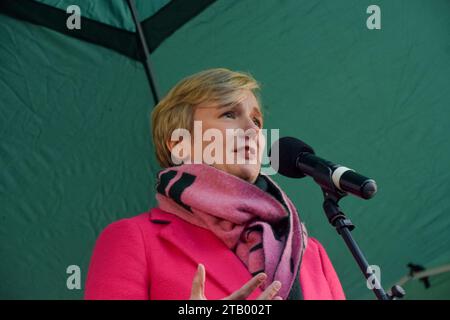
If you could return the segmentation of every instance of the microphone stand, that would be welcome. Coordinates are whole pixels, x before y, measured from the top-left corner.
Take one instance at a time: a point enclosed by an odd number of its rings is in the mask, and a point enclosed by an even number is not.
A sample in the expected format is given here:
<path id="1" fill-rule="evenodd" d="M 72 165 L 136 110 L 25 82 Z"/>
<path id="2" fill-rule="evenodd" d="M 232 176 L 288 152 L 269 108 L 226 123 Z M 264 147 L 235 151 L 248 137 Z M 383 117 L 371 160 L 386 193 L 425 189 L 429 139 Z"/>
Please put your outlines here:
<path id="1" fill-rule="evenodd" d="M 351 220 L 347 218 L 338 205 L 339 200 L 348 194 L 336 188 L 332 182 L 332 172 L 330 168 L 323 165 L 320 169 L 322 173 L 321 177 L 314 179 L 321 185 L 324 197 L 323 208 L 330 224 L 334 227 L 338 233 L 342 237 L 357 263 L 364 276 L 366 279 L 367 283 L 371 282 L 371 288 L 378 300 L 394 300 L 398 298 L 402 298 L 405 294 L 404 289 L 398 285 L 394 285 L 391 289 L 391 293 L 387 294 L 384 290 L 379 280 L 373 271 L 361 250 L 353 238 L 351 232 L 355 227 Z"/>

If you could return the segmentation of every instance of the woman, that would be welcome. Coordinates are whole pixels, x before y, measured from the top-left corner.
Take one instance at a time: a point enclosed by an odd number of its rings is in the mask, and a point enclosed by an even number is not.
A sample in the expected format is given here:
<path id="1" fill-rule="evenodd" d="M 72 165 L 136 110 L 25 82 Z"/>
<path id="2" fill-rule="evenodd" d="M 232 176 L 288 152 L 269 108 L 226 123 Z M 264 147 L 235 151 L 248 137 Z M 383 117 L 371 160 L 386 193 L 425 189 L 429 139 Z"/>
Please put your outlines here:
<path id="1" fill-rule="evenodd" d="M 156 190 L 157 207 L 135 217 L 118 221 L 108 226 L 98 238 L 90 264 L 85 291 L 85 299 L 276 299 L 346 299 L 334 269 L 324 249 L 318 241 L 308 236 L 292 202 L 273 180 L 261 172 L 261 162 L 264 143 L 261 132 L 263 121 L 258 95 L 259 85 L 250 75 L 225 69 L 210 69 L 191 76 L 178 83 L 154 109 L 152 115 L 152 130 L 157 159 L 164 170 L 159 172 Z M 210 148 L 213 139 L 216 147 Z"/>

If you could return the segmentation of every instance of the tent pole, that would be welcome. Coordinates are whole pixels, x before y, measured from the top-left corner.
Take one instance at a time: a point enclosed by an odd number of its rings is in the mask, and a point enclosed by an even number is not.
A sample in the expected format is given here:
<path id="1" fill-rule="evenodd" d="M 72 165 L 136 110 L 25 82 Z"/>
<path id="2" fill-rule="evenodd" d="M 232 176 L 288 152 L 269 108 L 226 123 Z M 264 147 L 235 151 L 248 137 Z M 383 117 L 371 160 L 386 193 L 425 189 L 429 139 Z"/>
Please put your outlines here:
<path id="1" fill-rule="evenodd" d="M 142 57 L 142 62 L 144 66 L 147 77 L 149 82 L 155 105 L 159 103 L 159 96 L 157 88 L 155 83 L 151 65 L 149 57 L 150 55 L 148 47 L 141 25 L 136 7 L 135 0 L 127 0 L 128 5 L 130 9 L 134 22 L 136 28 L 136 32 L 138 36 L 139 43 L 141 47 L 143 56 Z"/>

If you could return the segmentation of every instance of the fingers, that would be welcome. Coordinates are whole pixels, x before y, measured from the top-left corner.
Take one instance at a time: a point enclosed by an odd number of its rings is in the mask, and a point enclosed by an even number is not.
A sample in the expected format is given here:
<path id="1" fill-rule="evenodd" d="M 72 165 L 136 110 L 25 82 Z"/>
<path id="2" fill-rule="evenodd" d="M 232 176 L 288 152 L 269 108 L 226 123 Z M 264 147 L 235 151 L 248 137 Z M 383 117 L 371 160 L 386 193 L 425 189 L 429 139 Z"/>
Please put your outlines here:
<path id="1" fill-rule="evenodd" d="M 238 290 L 233 293 L 229 296 L 224 299 L 226 300 L 241 300 L 245 299 L 258 287 L 266 280 L 267 276 L 265 273 L 259 273 L 250 280 L 245 284 Z"/>
<path id="2" fill-rule="evenodd" d="M 275 281 L 271 283 L 257 299 L 258 300 L 270 300 L 274 299 L 279 291 L 281 287 L 281 282 L 277 281 Z M 279 300 L 278 298 L 275 300 Z M 278 296 L 277 296 L 277 297 L 282 298 Z"/>
<path id="3" fill-rule="evenodd" d="M 204 295 L 205 281 L 205 269 L 203 265 L 199 263 L 197 270 L 197 271 L 193 279 L 190 300 L 206 300 L 205 293 Z"/>
<path id="4" fill-rule="evenodd" d="M 267 277 L 266 273 L 259 273 L 250 280 L 239 289 L 229 296 L 223 299 L 226 300 L 243 300 L 247 298 L 254 290 L 260 286 L 266 281 Z M 195 275 L 193 279 L 190 300 L 206 300 L 205 293 L 205 269 L 203 265 L 199 264 Z M 258 300 L 283 300 L 281 296 L 277 295 L 281 287 L 281 282 L 275 281 L 271 283 L 257 299 Z"/>

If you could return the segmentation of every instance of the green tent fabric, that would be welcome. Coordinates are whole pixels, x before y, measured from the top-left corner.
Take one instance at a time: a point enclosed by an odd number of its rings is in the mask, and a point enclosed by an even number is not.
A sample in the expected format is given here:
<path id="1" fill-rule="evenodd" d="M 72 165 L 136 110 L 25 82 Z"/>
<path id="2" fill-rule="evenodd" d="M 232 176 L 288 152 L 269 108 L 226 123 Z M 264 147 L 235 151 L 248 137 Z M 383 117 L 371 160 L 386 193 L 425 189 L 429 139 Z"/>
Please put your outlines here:
<path id="1" fill-rule="evenodd" d="M 381 8 L 382 30 L 367 30 L 367 10 L 372 1 L 295 0 L 279 2 L 270 0 L 162 1 L 137 1 L 137 8 L 150 49 L 156 82 L 164 95 L 181 77 L 212 67 L 222 67 L 251 72 L 261 83 L 266 128 L 280 128 L 280 136 L 295 136 L 311 144 L 319 155 L 353 168 L 374 178 L 379 186 L 378 196 L 368 201 L 347 197 L 340 206 L 356 226 L 353 235 L 371 264 L 380 265 L 382 282 L 386 290 L 409 273 L 408 263 L 422 265 L 428 270 L 450 264 L 450 202 L 448 198 L 450 175 L 447 169 L 450 162 L 448 111 L 450 100 L 450 2 L 445 0 L 380 0 L 375 3 Z M 66 285 L 68 265 L 80 265 L 84 284 L 92 247 L 101 230 L 112 221 L 138 214 L 155 205 L 154 184 L 158 167 L 151 144 L 149 114 L 154 104 L 139 56 L 133 21 L 124 1 L 101 1 L 5 0 L 0 3 L 0 233 L 1 277 L 0 299 L 81 299 L 84 290 L 69 290 Z M 296 204 L 310 234 L 321 241 L 330 255 L 349 299 L 374 299 L 360 272 L 344 244 L 326 220 L 321 207 L 323 195 L 311 179 L 295 180 L 276 175 L 276 179 Z M 404 283 L 408 299 L 450 299 L 450 277 L 444 273 L 430 276 L 431 287 L 427 290 L 418 279 Z M 82 12 L 82 29 L 74 32 L 65 31 L 66 5 L 78 4 Z"/>
<path id="2" fill-rule="evenodd" d="M 0 4 L 0 11 L 7 15 L 43 26 L 70 36 L 94 43 L 114 50 L 135 59 L 141 59 L 137 42 L 131 11 L 126 9 L 125 1 L 121 0 L 111 1 L 107 0 L 91 1 L 57 1 L 58 7 L 53 7 L 46 1 L 24 0 L 3 0 Z M 145 32 L 145 37 L 151 53 L 160 43 L 174 32 L 187 21 L 196 15 L 213 2 L 213 0 L 197 0 L 191 3 L 181 0 L 173 0 L 160 7 L 163 2 L 156 2 L 152 5 L 142 5 L 143 1 L 136 2 L 136 10 L 143 9 L 143 13 L 138 11 L 138 17 Z M 65 24 L 70 16 L 66 11 L 71 5 L 77 5 L 81 13 L 82 21 L 80 28 L 70 29 Z M 153 15 L 147 16 L 157 8 L 159 8 Z"/>

